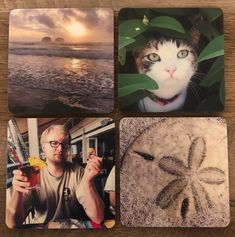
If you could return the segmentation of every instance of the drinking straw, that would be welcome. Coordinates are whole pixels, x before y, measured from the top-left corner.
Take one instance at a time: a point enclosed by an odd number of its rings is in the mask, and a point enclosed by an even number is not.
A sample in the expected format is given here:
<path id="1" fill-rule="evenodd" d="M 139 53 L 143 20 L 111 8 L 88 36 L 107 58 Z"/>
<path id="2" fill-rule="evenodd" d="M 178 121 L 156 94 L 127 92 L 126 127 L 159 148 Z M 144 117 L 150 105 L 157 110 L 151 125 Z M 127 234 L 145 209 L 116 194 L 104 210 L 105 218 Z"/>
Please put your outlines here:
<path id="1" fill-rule="evenodd" d="M 22 162 L 15 152 L 14 152 L 12 148 L 8 147 L 8 151 L 12 154 L 19 163 L 21 168 L 22 166 L 23 168 L 23 163 Z"/>

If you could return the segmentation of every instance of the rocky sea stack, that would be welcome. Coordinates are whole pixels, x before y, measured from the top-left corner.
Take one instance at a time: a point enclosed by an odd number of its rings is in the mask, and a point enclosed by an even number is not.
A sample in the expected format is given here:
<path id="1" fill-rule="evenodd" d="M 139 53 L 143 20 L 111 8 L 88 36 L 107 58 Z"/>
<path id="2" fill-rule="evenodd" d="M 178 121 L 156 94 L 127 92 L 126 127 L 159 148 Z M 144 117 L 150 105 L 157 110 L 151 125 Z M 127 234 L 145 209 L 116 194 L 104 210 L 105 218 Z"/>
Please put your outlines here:
<path id="1" fill-rule="evenodd" d="M 50 37 L 46 36 L 47 37 L 43 37 L 41 40 L 41 42 L 46 43 L 51 43 L 52 41 Z"/>
<path id="2" fill-rule="evenodd" d="M 64 43 L 64 39 L 59 37 L 55 39 L 55 43 Z"/>

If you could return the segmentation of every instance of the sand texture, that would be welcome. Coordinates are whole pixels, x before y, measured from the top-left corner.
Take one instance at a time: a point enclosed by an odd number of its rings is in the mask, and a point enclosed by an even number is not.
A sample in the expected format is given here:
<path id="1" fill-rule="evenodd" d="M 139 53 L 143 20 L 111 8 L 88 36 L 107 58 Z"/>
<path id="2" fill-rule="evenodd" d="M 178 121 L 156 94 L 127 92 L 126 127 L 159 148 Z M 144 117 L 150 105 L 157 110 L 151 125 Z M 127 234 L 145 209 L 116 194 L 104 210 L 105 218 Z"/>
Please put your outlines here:
<path id="1" fill-rule="evenodd" d="M 120 124 L 120 152 L 122 160 L 120 176 L 120 197 L 121 221 L 123 225 L 137 227 L 174 227 L 178 226 L 187 227 L 220 227 L 228 225 L 230 220 L 229 201 L 228 164 L 227 139 L 227 129 L 226 122 L 220 118 L 124 118 Z"/>

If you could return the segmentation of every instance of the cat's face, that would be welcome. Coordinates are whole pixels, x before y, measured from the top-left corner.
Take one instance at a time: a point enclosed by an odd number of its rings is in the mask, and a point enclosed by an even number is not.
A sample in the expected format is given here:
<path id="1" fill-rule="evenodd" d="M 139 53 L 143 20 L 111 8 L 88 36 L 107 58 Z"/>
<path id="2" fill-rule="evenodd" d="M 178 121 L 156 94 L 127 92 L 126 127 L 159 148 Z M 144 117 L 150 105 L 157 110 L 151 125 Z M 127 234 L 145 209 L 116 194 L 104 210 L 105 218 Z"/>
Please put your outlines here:
<path id="1" fill-rule="evenodd" d="M 136 59 L 136 62 L 139 72 L 147 75 L 157 82 L 159 89 L 151 91 L 158 96 L 166 99 L 170 98 L 179 93 L 188 86 L 189 81 L 197 69 L 197 61 L 196 54 L 194 50 L 191 46 L 187 44 L 182 41 L 174 40 L 164 40 L 166 39 L 158 40 L 149 40 L 148 46 L 143 49 Z"/>

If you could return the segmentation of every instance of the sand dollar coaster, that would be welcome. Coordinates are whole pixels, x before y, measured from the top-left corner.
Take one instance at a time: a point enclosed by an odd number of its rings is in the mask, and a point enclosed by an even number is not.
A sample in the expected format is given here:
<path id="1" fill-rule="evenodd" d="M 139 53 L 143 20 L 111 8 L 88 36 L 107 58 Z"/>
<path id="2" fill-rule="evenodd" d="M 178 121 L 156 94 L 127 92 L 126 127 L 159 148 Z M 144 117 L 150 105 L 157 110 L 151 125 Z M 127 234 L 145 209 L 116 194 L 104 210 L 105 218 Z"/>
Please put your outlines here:
<path id="1" fill-rule="evenodd" d="M 229 199 L 228 164 L 227 141 L 227 129 L 225 120 L 221 118 L 124 118 L 120 124 L 120 149 L 122 158 L 120 176 L 121 221 L 124 226 L 152 227 L 174 227 L 178 226 L 187 227 L 220 227 L 228 225 L 230 220 Z M 129 146 L 125 145 L 129 140 Z"/>

